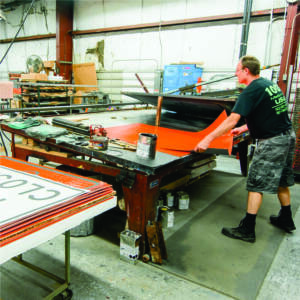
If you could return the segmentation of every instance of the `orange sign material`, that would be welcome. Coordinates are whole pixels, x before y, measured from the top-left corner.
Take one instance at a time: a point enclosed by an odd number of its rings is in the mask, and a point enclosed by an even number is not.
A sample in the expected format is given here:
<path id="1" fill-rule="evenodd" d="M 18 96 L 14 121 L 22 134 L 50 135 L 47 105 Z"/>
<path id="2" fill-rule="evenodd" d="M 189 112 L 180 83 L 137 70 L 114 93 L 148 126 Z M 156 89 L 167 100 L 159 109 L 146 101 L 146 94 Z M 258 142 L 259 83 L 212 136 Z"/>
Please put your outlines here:
<path id="1" fill-rule="evenodd" d="M 128 143 L 134 144 L 136 145 L 139 137 L 139 133 L 149 133 L 157 135 L 157 151 L 167 153 L 176 156 L 184 156 L 190 153 L 201 139 L 202 139 L 220 125 L 227 117 L 225 109 L 214 122 L 210 126 L 203 130 L 198 132 L 191 132 L 161 127 L 138 123 L 107 128 L 107 136 L 111 139 L 119 139 Z M 227 150 L 229 155 L 231 154 L 233 143 L 233 136 L 229 130 L 227 133 L 217 138 L 211 143 L 209 148 L 214 149 L 223 149 Z"/>

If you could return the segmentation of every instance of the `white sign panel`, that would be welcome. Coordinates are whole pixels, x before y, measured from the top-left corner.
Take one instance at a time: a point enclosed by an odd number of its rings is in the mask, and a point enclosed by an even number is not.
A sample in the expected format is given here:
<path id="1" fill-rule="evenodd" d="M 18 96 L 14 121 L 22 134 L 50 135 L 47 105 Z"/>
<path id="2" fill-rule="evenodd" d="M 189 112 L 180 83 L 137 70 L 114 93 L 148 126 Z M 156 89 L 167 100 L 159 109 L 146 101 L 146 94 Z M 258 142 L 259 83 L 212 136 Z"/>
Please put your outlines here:
<path id="1" fill-rule="evenodd" d="M 6 223 L 34 213 L 38 211 L 69 200 L 85 192 L 85 190 L 73 187 L 34 175 L 14 170 L 1 166 L 0 167 L 0 226 Z"/>

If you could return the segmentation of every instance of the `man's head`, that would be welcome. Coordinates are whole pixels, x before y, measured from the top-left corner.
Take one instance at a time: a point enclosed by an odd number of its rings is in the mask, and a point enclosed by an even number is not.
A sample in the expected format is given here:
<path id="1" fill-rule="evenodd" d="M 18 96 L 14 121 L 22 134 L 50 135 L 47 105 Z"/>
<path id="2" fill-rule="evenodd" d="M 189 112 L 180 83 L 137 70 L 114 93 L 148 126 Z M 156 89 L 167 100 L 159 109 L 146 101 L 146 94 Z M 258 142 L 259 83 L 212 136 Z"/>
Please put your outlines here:
<path id="1" fill-rule="evenodd" d="M 243 56 L 239 61 L 239 62 L 236 69 L 236 73 L 235 73 L 238 78 L 239 82 L 240 83 L 248 85 L 251 81 L 259 77 L 260 71 L 260 63 L 258 59 L 252 56 Z"/>

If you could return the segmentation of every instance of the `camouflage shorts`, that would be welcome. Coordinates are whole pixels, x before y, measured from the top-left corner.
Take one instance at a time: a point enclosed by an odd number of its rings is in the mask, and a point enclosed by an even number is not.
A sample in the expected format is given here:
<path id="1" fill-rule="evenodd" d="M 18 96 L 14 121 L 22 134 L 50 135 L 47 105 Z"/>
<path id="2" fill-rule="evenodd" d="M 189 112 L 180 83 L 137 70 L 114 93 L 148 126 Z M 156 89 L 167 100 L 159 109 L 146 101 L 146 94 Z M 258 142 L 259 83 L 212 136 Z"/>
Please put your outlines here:
<path id="1" fill-rule="evenodd" d="M 290 135 L 281 135 L 267 139 L 259 140 L 250 167 L 247 182 L 247 190 L 250 191 L 264 193 L 276 194 L 279 186 L 284 187 L 292 186 L 294 183 L 294 177 L 292 168 L 295 146 L 295 134 L 293 130 Z"/>

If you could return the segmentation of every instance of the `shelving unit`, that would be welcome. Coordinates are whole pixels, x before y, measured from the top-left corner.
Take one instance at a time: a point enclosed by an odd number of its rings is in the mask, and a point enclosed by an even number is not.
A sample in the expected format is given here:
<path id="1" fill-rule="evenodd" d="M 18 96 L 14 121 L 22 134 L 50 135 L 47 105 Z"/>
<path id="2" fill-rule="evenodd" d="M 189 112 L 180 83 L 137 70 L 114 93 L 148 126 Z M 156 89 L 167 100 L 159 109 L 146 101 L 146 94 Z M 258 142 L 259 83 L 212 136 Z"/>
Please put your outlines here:
<path id="1" fill-rule="evenodd" d="M 21 89 L 21 95 L 19 96 L 21 108 L 53 106 L 53 111 L 55 111 L 55 107 L 58 106 L 78 104 L 77 99 L 84 99 L 84 101 L 89 103 L 90 101 L 100 103 L 107 103 L 107 98 L 101 92 L 99 95 L 91 94 L 76 94 L 76 87 L 96 87 L 98 86 L 68 84 L 64 81 L 54 82 L 56 81 L 38 81 L 36 82 L 19 82 L 18 84 Z M 66 110 L 70 113 L 73 113 L 71 108 Z M 40 115 L 40 111 L 38 114 Z"/>
<path id="2" fill-rule="evenodd" d="M 62 105 L 69 105 L 72 101 L 71 97 L 73 97 L 75 93 L 75 88 L 71 85 L 64 81 L 57 82 L 53 81 L 41 81 L 37 82 L 20 82 L 19 84 L 21 88 L 21 96 L 20 96 L 22 108 L 27 107 L 57 106 Z"/>

